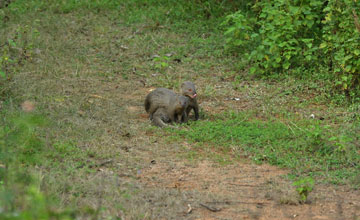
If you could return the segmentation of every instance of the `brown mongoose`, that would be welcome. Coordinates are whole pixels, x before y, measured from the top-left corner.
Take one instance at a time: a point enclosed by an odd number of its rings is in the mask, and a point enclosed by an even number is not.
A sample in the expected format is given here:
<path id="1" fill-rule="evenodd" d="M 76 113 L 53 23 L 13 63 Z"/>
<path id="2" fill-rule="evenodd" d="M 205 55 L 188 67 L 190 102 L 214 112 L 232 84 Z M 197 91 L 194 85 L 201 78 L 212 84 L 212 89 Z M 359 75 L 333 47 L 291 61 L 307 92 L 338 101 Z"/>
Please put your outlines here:
<path id="1" fill-rule="evenodd" d="M 182 95 L 188 97 L 189 99 L 189 103 L 187 108 L 186 109 L 186 116 L 188 117 L 191 110 L 194 109 L 195 116 L 195 120 L 198 120 L 199 118 L 199 107 L 197 101 L 197 95 L 195 86 L 192 82 L 188 81 L 182 83 L 181 87 L 182 93 Z"/>
<path id="2" fill-rule="evenodd" d="M 145 100 L 145 109 L 149 114 L 150 119 L 154 122 L 159 121 L 159 118 L 163 118 L 163 122 L 169 123 L 174 122 L 186 122 L 187 120 L 186 110 L 189 101 L 187 97 L 178 95 L 171 90 L 164 88 L 157 88 L 148 94 Z M 157 115 L 157 119 L 154 121 L 154 113 L 161 108 Z M 164 116 L 165 114 L 168 118 L 165 119 Z M 157 125 L 160 126 L 158 122 Z"/>

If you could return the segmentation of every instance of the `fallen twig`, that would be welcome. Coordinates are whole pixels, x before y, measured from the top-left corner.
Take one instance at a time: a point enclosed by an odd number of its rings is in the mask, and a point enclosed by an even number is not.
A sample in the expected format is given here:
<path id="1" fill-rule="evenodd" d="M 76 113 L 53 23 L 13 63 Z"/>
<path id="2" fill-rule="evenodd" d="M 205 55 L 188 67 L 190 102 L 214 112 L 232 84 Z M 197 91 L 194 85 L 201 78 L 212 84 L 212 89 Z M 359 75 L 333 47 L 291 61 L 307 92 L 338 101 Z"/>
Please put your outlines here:
<path id="1" fill-rule="evenodd" d="M 111 163 L 114 161 L 111 159 L 104 161 L 98 164 L 99 165 L 94 165 L 98 167 L 103 166 L 107 164 Z"/>
<path id="2" fill-rule="evenodd" d="M 105 99 L 107 99 L 99 95 L 94 94 L 90 94 L 89 96 L 94 98 Z"/>
<path id="3" fill-rule="evenodd" d="M 352 10 L 353 13 L 355 26 L 358 31 L 360 32 L 360 25 L 358 21 L 359 20 L 357 15 L 355 9 Z"/>
<path id="4" fill-rule="evenodd" d="M 190 214 L 192 211 L 193 210 L 190 204 L 188 204 L 188 207 L 187 214 Z"/>
<path id="5" fill-rule="evenodd" d="M 206 205 L 202 203 L 200 203 L 201 206 L 209 210 L 209 211 L 216 212 L 223 210 L 220 208 L 214 208 Z"/>
<path id="6" fill-rule="evenodd" d="M 100 167 L 113 162 L 113 160 L 111 159 L 104 161 L 98 164 L 92 165 L 87 166 L 90 168 L 99 167 Z M 83 165 L 80 165 L 76 167 L 77 169 L 82 168 L 86 165 L 85 164 L 81 164 Z"/>
<path id="7" fill-rule="evenodd" d="M 252 204 L 261 205 L 270 204 L 272 203 L 264 202 L 251 202 L 235 201 L 216 201 L 212 202 L 208 202 L 206 203 L 221 204 L 225 204 L 227 205 L 234 204 L 238 203 L 236 204 Z"/>
<path id="8" fill-rule="evenodd" d="M 227 184 L 232 185 L 238 186 L 253 187 L 264 187 L 262 186 L 257 185 L 243 184 L 229 183 Z"/>

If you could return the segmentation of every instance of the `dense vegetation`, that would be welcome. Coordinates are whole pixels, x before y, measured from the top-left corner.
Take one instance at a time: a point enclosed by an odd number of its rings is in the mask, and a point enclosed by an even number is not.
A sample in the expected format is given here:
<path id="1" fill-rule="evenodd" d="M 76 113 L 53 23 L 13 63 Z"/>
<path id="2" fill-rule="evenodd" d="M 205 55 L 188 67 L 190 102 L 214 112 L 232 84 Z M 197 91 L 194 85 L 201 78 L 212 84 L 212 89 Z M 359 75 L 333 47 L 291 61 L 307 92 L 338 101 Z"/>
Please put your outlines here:
<path id="1" fill-rule="evenodd" d="M 360 9 L 360 2 L 351 0 L 345 1 L 295 1 L 277 0 L 275 1 L 260 1 L 253 4 L 250 3 L 248 8 L 227 16 L 224 24 L 227 28 L 225 34 L 227 38 L 227 48 L 244 57 L 250 67 L 249 72 L 253 74 L 263 75 L 294 74 L 300 77 L 329 81 L 329 85 L 334 89 L 342 91 L 353 101 L 359 101 L 360 67 L 360 47 L 359 43 L 360 35 L 359 18 L 357 14 Z"/>
<path id="2" fill-rule="evenodd" d="M 252 115 L 233 113 L 214 116 L 215 120 L 203 120 L 171 134 L 201 145 L 221 144 L 224 153 L 235 149 L 237 156 L 247 156 L 260 163 L 265 162 L 292 169 L 293 177 L 310 176 L 329 182 L 359 187 L 360 160 L 359 156 L 360 50 L 360 27 L 359 23 L 360 1 L 353 0 L 335 1 L 296 1 L 278 0 L 274 1 L 188 0 L 137 0 L 133 1 L 103 0 L 48 0 L 14 0 L 0 2 L 0 27 L 1 31 L 0 44 L 0 219 L 72 219 L 79 215 L 96 218 L 102 210 L 86 207 L 81 210 L 68 208 L 85 189 L 71 187 L 72 179 L 58 187 L 52 186 L 59 180 L 78 173 L 78 167 L 84 167 L 87 157 L 95 154 L 80 150 L 76 145 L 78 131 L 70 132 L 55 140 L 48 138 L 55 136 L 54 116 L 46 117 L 50 108 L 43 107 L 35 113 L 22 111 L 19 105 L 29 96 L 20 93 L 28 88 L 18 88 L 14 80 L 19 72 L 30 72 L 29 68 L 40 65 L 45 75 L 54 67 L 37 63 L 37 57 L 42 51 L 49 50 L 49 60 L 71 54 L 57 49 L 63 47 L 70 50 L 78 44 L 51 45 L 49 39 L 55 40 L 58 26 L 41 20 L 61 15 L 85 16 L 89 14 L 101 14 L 113 23 L 118 22 L 132 30 L 134 24 L 145 23 L 147 29 L 156 32 L 165 27 L 170 31 L 191 36 L 190 46 L 176 48 L 184 61 L 192 59 L 185 56 L 185 51 L 201 58 L 215 58 L 219 63 L 197 63 L 191 68 L 205 78 L 212 77 L 208 74 L 215 64 L 229 65 L 229 75 L 223 77 L 233 79 L 233 89 L 239 89 L 243 79 L 283 82 L 290 76 L 302 83 L 280 92 L 282 96 L 291 95 L 296 102 L 300 98 L 293 94 L 309 89 L 318 96 L 321 103 L 336 103 L 332 107 L 343 106 L 344 110 L 350 109 L 351 116 L 330 122 L 301 120 L 283 110 L 262 121 L 252 119 Z M 144 67 L 145 76 L 151 75 L 154 70 L 161 73 L 154 85 L 174 87 L 179 81 L 171 74 L 165 48 L 157 58 L 153 60 L 148 70 Z M 88 48 L 78 48 L 73 58 L 82 61 L 88 59 L 89 48 L 105 44 L 101 40 L 89 43 Z M 97 72 L 114 64 L 104 54 L 96 53 L 96 57 L 103 66 L 93 67 Z M 65 67 L 56 73 L 58 78 L 68 68 L 82 68 L 81 65 L 65 66 L 71 62 L 55 60 L 52 65 Z M 72 200 L 58 208 L 60 193 L 65 193 L 74 193 Z M 121 74 L 122 79 L 128 79 L 133 66 L 125 62 L 121 66 L 128 71 Z M 45 96 L 38 99 L 44 103 L 52 101 L 45 92 L 36 90 L 32 93 Z M 205 87 L 203 96 L 214 95 L 212 88 Z M 86 24 L 83 28 L 100 30 L 99 26 Z M 43 173 L 55 171 L 61 170 L 49 178 Z M 56 102 L 63 102 L 64 97 L 53 97 Z M 120 193 L 128 200 L 128 190 Z M 106 79 L 108 73 L 98 73 Z M 280 116 L 285 122 L 276 121 Z M 67 127 L 76 126 L 68 122 Z M 234 142 L 243 144 L 234 146 Z"/>

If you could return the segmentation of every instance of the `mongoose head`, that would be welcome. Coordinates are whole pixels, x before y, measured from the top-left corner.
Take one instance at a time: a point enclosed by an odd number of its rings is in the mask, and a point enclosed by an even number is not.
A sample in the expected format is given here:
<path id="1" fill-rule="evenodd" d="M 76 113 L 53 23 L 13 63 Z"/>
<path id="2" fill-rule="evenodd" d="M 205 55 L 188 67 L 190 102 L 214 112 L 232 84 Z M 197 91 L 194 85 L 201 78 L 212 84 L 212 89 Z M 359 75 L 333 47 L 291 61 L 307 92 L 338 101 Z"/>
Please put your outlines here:
<path id="1" fill-rule="evenodd" d="M 183 96 L 178 96 L 178 102 L 181 107 L 181 108 L 185 109 L 188 105 L 189 99 L 187 97 Z"/>
<path id="2" fill-rule="evenodd" d="M 194 99 L 197 95 L 196 91 L 195 86 L 192 82 L 188 81 L 184 82 L 181 86 L 182 91 L 182 95 L 187 96 L 192 99 Z"/>

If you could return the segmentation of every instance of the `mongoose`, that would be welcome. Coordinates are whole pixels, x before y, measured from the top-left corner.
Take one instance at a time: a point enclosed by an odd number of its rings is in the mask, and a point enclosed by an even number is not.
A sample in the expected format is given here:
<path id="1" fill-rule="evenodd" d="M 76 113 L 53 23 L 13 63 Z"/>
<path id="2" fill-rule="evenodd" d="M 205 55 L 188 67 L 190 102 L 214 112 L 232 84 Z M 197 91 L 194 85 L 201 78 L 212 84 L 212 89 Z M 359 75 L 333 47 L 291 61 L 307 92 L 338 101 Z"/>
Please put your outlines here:
<path id="1" fill-rule="evenodd" d="M 164 88 L 158 88 L 149 93 L 146 98 L 144 103 L 146 112 L 148 112 L 150 119 L 157 125 L 161 127 L 160 123 L 155 123 L 159 121 L 159 117 L 164 123 L 179 122 L 186 122 L 187 120 L 186 109 L 188 106 L 189 101 L 187 97 L 178 95 L 171 90 Z M 156 111 L 160 108 L 159 112 Z M 156 119 L 153 117 L 156 115 Z"/>
<path id="2" fill-rule="evenodd" d="M 186 109 L 186 116 L 188 117 L 191 110 L 194 109 L 195 116 L 195 120 L 198 120 L 199 118 L 199 107 L 197 101 L 197 95 L 196 91 L 195 86 L 192 82 L 188 81 L 186 81 L 181 85 L 182 95 L 188 97 L 189 101 L 189 103 Z"/>

